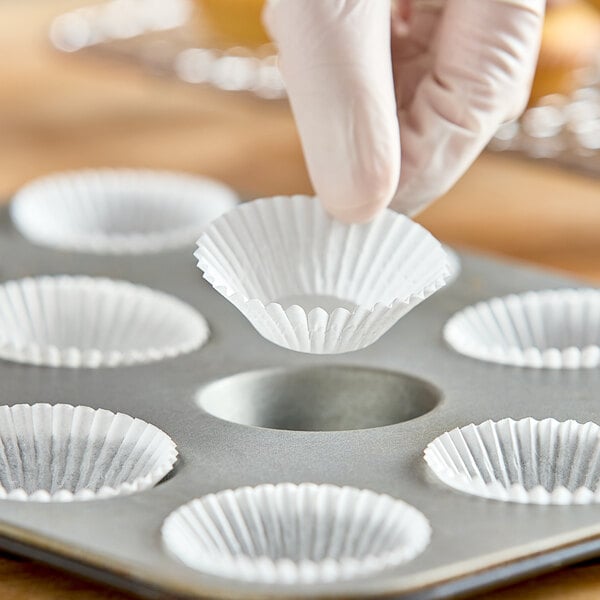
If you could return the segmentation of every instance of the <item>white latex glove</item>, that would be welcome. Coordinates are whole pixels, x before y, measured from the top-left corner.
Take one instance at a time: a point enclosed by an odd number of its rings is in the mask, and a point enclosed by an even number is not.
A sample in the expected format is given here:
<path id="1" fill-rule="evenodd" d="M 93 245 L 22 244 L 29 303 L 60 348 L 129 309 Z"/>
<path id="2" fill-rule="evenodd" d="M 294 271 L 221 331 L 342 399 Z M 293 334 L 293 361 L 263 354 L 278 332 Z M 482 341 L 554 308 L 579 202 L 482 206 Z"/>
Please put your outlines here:
<path id="1" fill-rule="evenodd" d="M 402 212 L 413 214 L 447 191 L 456 182 L 484 148 L 502 122 L 518 116 L 526 106 L 539 48 L 545 0 L 399 0 L 390 12 L 390 0 L 271 0 L 263 13 L 266 26 L 279 47 L 281 68 L 299 130 L 311 180 L 328 213 L 344 221 L 367 221 L 388 204 Z"/>

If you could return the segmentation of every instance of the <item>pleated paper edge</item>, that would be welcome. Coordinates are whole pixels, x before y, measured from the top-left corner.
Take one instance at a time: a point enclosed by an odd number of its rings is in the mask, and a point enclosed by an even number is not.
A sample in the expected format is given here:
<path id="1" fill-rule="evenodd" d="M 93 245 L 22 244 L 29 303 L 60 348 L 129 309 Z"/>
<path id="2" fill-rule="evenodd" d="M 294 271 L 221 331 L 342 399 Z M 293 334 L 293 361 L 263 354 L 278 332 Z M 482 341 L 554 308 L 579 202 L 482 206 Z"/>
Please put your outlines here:
<path id="1" fill-rule="evenodd" d="M 442 270 L 441 276 L 417 292 L 402 297 L 396 298 L 389 304 L 380 303 L 370 306 L 358 305 L 351 311 L 341 306 L 329 311 L 322 307 L 317 306 L 307 313 L 302 307 L 296 304 L 291 305 L 286 309 L 278 302 L 263 303 L 259 298 L 250 298 L 225 286 L 215 285 L 215 277 L 205 271 L 199 261 L 198 266 L 203 272 L 203 278 L 210 283 L 213 288 L 232 303 L 246 304 L 252 303 L 266 311 L 272 307 L 287 314 L 290 309 L 300 309 L 309 319 L 313 314 L 324 313 L 330 316 L 335 312 L 352 316 L 358 312 L 371 313 L 381 310 L 390 310 L 401 304 L 408 306 L 421 302 L 446 285 L 449 276 L 448 265 Z"/>
<path id="2" fill-rule="evenodd" d="M 312 354 L 340 354 L 360 350 L 375 342 L 405 314 L 445 285 L 450 275 L 450 264 L 442 244 L 421 226 L 408 220 L 412 226 L 431 241 L 431 252 L 440 252 L 440 262 L 428 275 L 428 280 L 420 289 L 395 298 L 388 303 L 378 302 L 372 305 L 359 304 L 350 309 L 340 306 L 327 310 L 320 305 L 308 311 L 296 303 L 287 307 L 276 301 L 264 302 L 256 297 L 251 297 L 229 286 L 221 277 L 219 271 L 207 257 L 210 253 L 204 241 L 216 228 L 221 217 L 197 242 L 195 254 L 198 268 L 202 270 L 204 279 L 219 293 L 239 309 L 264 338 L 281 347 L 294 351 Z M 307 201 L 316 199 L 308 196 L 297 195 L 288 197 L 282 196 L 258 199 L 253 203 L 274 203 L 290 200 Z M 390 315 L 391 319 L 383 319 L 377 328 L 374 323 L 364 323 L 372 316 L 379 313 L 383 317 Z M 334 321 L 345 323 L 341 330 L 328 326 Z M 253 210 L 251 206 L 242 206 L 241 210 Z M 405 311 L 396 310 L 404 305 Z M 314 323 L 321 323 L 316 329 Z"/>
<path id="3" fill-rule="evenodd" d="M 594 289 L 592 288 L 563 288 L 553 289 L 534 290 L 501 296 L 496 296 L 465 307 L 453 314 L 445 324 L 443 330 L 443 337 L 447 344 L 459 354 L 482 361 L 506 366 L 539 369 L 569 370 L 590 369 L 600 367 L 600 345 L 589 345 L 582 348 L 574 346 L 563 348 L 552 347 L 542 350 L 534 346 L 523 349 L 515 346 L 508 347 L 488 346 L 481 343 L 471 342 L 469 337 L 461 333 L 461 321 L 464 317 L 464 312 L 470 308 L 477 309 L 484 305 L 488 305 L 495 301 L 502 301 L 511 296 L 521 297 L 527 294 L 538 294 L 552 292 L 579 292 L 583 289 Z"/>
<path id="4" fill-rule="evenodd" d="M 462 261 L 457 251 L 452 247 L 445 243 L 441 243 L 442 248 L 445 253 L 447 258 L 446 262 L 449 274 L 446 281 L 446 286 L 450 285 L 456 281 L 462 272 Z"/>
<path id="5" fill-rule="evenodd" d="M 266 303 L 255 297 L 251 298 L 225 285 L 217 284 L 218 277 L 211 273 L 212 269 L 208 269 L 200 254 L 200 248 L 197 248 L 193 255 L 197 260 L 197 266 L 203 273 L 203 278 L 217 291 L 228 300 L 238 302 L 242 304 L 253 303 L 265 309 L 270 306 L 279 308 L 285 312 L 293 307 L 299 308 L 309 317 L 312 313 L 321 312 L 331 315 L 333 312 L 340 311 L 349 315 L 359 312 L 372 313 L 379 310 L 389 310 L 401 304 L 410 305 L 415 301 L 421 302 L 446 285 L 452 276 L 450 264 L 447 259 L 438 276 L 418 291 L 395 299 L 389 303 L 378 302 L 370 306 L 359 304 L 351 311 L 343 307 L 337 307 L 330 311 L 318 306 L 307 313 L 298 305 L 290 305 L 286 310 L 279 302 L 270 302 Z"/>
<path id="6" fill-rule="evenodd" d="M 445 275 L 419 292 L 403 299 L 399 299 L 389 305 L 379 303 L 370 308 L 356 307 L 351 311 L 343 307 L 337 307 L 329 312 L 322 307 L 315 307 L 307 313 L 301 306 L 294 304 L 284 309 L 280 303 L 272 302 L 265 304 L 258 299 L 248 299 L 238 292 L 228 296 L 227 289 L 214 286 L 205 272 L 204 277 L 213 287 L 218 292 L 241 311 L 243 306 L 249 306 L 275 324 L 281 333 L 281 340 L 260 333 L 270 342 L 287 349 L 298 352 L 312 354 L 341 354 L 360 350 L 372 344 L 390 329 L 404 315 L 399 315 L 392 323 L 386 323 L 372 340 L 364 343 L 342 342 L 341 338 L 331 344 L 323 343 L 317 349 L 312 342 L 315 331 L 308 326 L 302 329 L 306 335 L 299 335 L 300 331 L 292 324 L 300 318 L 307 324 L 318 319 L 319 315 L 324 315 L 328 324 L 334 316 L 341 317 L 346 323 L 344 329 L 350 331 L 354 321 L 358 325 L 369 315 L 379 311 L 384 314 L 390 313 L 403 304 L 406 308 L 405 314 L 444 286 L 446 282 Z M 295 335 L 294 343 L 285 339 L 283 331 L 293 331 Z M 323 332 L 319 331 L 324 340 L 331 341 L 328 326 Z M 249 322 L 256 328 L 257 319 L 246 316 Z M 304 343 L 300 338 L 307 338 L 308 344 Z M 331 331 L 338 338 L 340 332 Z M 279 315 L 280 319 L 273 316 Z"/>
<path id="7" fill-rule="evenodd" d="M 260 484 L 256 486 L 242 486 L 241 488 L 221 490 L 195 498 L 177 507 L 165 519 L 161 527 L 161 536 L 163 545 L 169 554 L 190 568 L 205 574 L 254 584 L 311 585 L 319 583 L 333 583 L 366 577 L 372 574 L 410 562 L 425 550 L 431 541 L 432 529 L 429 520 L 419 509 L 405 501 L 386 494 L 370 490 L 324 483 L 316 484 L 305 482 L 297 484 L 283 482 L 274 484 Z M 255 490 L 262 487 L 271 486 L 275 488 L 287 485 L 299 486 L 306 485 L 326 486 L 340 489 L 349 488 L 362 492 L 370 492 L 378 496 L 385 496 L 412 513 L 414 518 L 419 521 L 419 536 L 412 540 L 411 545 L 395 552 L 389 552 L 379 557 L 370 554 L 361 560 L 345 557 L 341 560 L 329 558 L 317 562 L 306 559 L 295 561 L 286 558 L 275 560 L 262 556 L 254 559 L 246 555 L 222 561 L 227 564 L 227 568 L 208 569 L 193 565 L 171 549 L 165 535 L 165 529 L 173 517 L 177 517 L 180 510 L 187 507 L 204 498 L 226 493 L 232 493 L 242 489 Z M 276 577 L 260 577 L 266 566 Z M 239 577 L 240 569 L 246 573 L 245 577 Z M 248 573 L 253 574 L 252 578 L 248 577 Z M 207 561 L 209 568 L 212 563 Z M 317 578 L 311 575 L 317 573 Z"/>
<path id="8" fill-rule="evenodd" d="M 193 245 L 195 241 L 215 219 L 209 219 L 205 223 L 195 226 L 174 228 L 160 233 L 142 234 L 117 234 L 109 235 L 80 233 L 72 236 L 50 237 L 30 227 L 25 216 L 20 211 L 18 207 L 25 193 L 30 194 L 34 186 L 38 188 L 58 178 L 66 180 L 78 177 L 96 175 L 105 176 L 115 174 L 119 175 L 134 174 L 141 176 L 165 176 L 181 182 L 202 184 L 207 183 L 223 188 L 224 196 L 218 201 L 223 207 L 222 215 L 240 204 L 240 199 L 233 189 L 223 182 L 209 177 L 196 174 L 160 169 L 128 168 L 100 168 L 63 171 L 46 175 L 30 182 L 17 191 L 9 207 L 11 222 L 23 237 L 35 245 L 66 251 L 103 255 L 134 255 L 153 254 L 180 249 Z M 225 193 L 230 196 L 225 202 Z M 39 193 L 36 188 L 32 193 Z"/>
<path id="9" fill-rule="evenodd" d="M 195 240 L 210 223 L 196 228 L 176 230 L 171 230 L 171 233 L 163 235 L 154 234 L 144 235 L 116 236 L 87 236 L 87 240 L 83 240 L 84 236 L 64 237 L 61 240 L 26 234 L 20 227 L 19 230 L 25 238 L 36 245 L 70 252 L 85 253 L 99 255 L 133 255 L 156 254 L 173 250 L 179 250 L 193 245 Z"/>
<path id="10" fill-rule="evenodd" d="M 105 277 L 97 277 L 85 275 L 40 275 L 2 282 L 0 287 L 12 284 L 19 284 L 26 281 L 58 280 L 61 282 L 126 287 L 138 293 L 149 294 L 164 301 L 175 303 L 195 317 L 199 331 L 197 337 L 175 346 L 161 347 L 151 347 L 144 350 L 116 351 L 107 352 L 96 349 L 82 350 L 76 347 L 60 348 L 53 345 L 43 345 L 32 343 L 21 345 L 0 342 L 0 359 L 14 363 L 57 368 L 109 368 L 148 364 L 190 353 L 202 347 L 210 337 L 210 328 L 205 318 L 199 311 L 183 300 L 168 293 L 125 280 L 118 280 Z"/>
<path id="11" fill-rule="evenodd" d="M 540 485 L 528 490 L 521 484 L 513 484 L 508 488 L 498 482 L 486 483 L 481 477 L 468 475 L 454 472 L 445 461 L 439 458 L 438 446 L 442 445 L 439 438 L 454 431 L 463 429 L 470 426 L 477 428 L 487 424 L 497 425 L 504 422 L 517 423 L 524 420 L 530 419 L 537 423 L 544 421 L 552 421 L 558 425 L 570 421 L 574 421 L 580 428 L 586 424 L 572 420 L 560 421 L 554 418 L 538 419 L 531 417 L 526 417 L 517 420 L 510 418 L 506 418 L 495 421 L 489 419 L 477 425 L 473 423 L 445 432 L 438 436 L 428 444 L 423 453 L 425 461 L 438 480 L 450 487 L 463 493 L 481 498 L 504 502 L 510 502 L 534 505 L 587 505 L 600 503 L 600 486 L 594 491 L 584 486 L 572 491 L 563 486 L 559 486 L 550 491 Z"/>
<path id="12" fill-rule="evenodd" d="M 143 420 L 124 413 L 116 412 L 103 408 L 94 408 L 84 405 L 72 405 L 64 403 L 59 403 L 52 405 L 48 403 L 40 403 L 30 404 L 20 403 L 7 407 L 12 408 L 20 406 L 32 408 L 37 405 L 46 405 L 52 408 L 64 406 L 75 409 L 79 408 L 90 409 L 95 413 L 102 411 L 109 413 L 114 418 L 121 415 L 154 427 L 169 442 L 169 449 L 168 453 L 157 467 L 143 477 L 138 477 L 131 482 L 124 482 L 115 487 L 103 486 L 97 491 L 82 489 L 75 493 L 68 490 L 59 490 L 51 494 L 47 490 L 41 489 L 28 493 L 22 488 L 12 490 L 8 492 L 0 484 L 0 501 L 36 502 L 45 503 L 66 503 L 76 501 L 89 501 L 106 499 L 129 495 L 150 489 L 163 479 L 173 469 L 179 454 L 175 443 L 172 438 L 161 429 L 154 425 Z"/>

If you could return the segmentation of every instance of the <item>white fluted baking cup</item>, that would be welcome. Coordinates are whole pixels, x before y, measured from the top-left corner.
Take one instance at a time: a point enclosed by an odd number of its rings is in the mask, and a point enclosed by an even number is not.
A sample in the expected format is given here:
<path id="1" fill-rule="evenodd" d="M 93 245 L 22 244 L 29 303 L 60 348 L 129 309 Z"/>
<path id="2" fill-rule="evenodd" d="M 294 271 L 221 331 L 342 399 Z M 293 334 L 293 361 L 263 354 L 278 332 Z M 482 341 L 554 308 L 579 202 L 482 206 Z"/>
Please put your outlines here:
<path id="1" fill-rule="evenodd" d="M 600 364 L 600 290 L 590 289 L 562 289 L 535 291 L 493 299 L 465 308 L 450 319 L 444 329 L 444 337 L 453 348 L 462 354 L 482 360 L 521 367 L 564 369 L 594 368 Z"/>
<path id="2" fill-rule="evenodd" d="M 174 172 L 126 169 L 100 169 L 61 173 L 37 179 L 20 190 L 11 204 L 11 214 L 14 224 L 25 237 L 34 243 L 66 250 L 105 254 L 136 254 L 156 252 L 183 247 L 193 243 L 210 222 L 237 204 L 237 197 L 231 189 L 211 179 Z"/>
<path id="3" fill-rule="evenodd" d="M 20 404 L 9 407 L 0 405 L 0 498 L 19 501 L 62 502 L 101 499 L 134 493 L 153 487 L 172 469 L 177 457 L 176 446 L 169 436 L 154 426 L 124 414 L 81 406 L 38 404 L 30 405 Z"/>
<path id="4" fill-rule="evenodd" d="M 367 490 L 329 485 L 283 483 L 275 485 L 268 484 L 223 491 L 194 500 L 173 512 L 165 521 L 162 528 L 163 541 L 168 551 L 194 569 L 224 577 L 256 582 L 284 584 L 305 584 L 343 580 L 363 576 L 409 561 L 422 552 L 429 542 L 431 530 L 428 521 L 418 510 L 402 501 Z"/>
<path id="5" fill-rule="evenodd" d="M 411 309 L 444 285 L 448 272 L 446 256 L 439 242 L 426 230 L 403 215 L 387 210 L 368 224 L 346 225 L 329 217 L 316 199 L 304 196 L 261 199 L 241 206 L 216 220 L 199 239 L 195 255 L 206 279 L 244 314 L 262 336 L 276 344 L 297 351 L 315 353 L 343 353 L 364 348 L 375 341 Z"/>
<path id="6" fill-rule="evenodd" d="M 190 352 L 198 348 L 208 339 L 209 331 L 206 321 L 196 310 L 173 296 L 141 286 L 122 281 L 81 276 L 43 276 L 7 282 L 0 286 L 0 358 L 16 362 L 57 367 L 109 367 L 152 362 Z"/>
<path id="7" fill-rule="evenodd" d="M 455 429 L 435 439 L 425 450 L 425 460 L 439 479 L 449 486 L 470 494 L 497 500 L 536 504 L 588 504 L 600 502 L 600 427 L 594 423 L 581 424 L 573 420 L 561 422 L 551 418 L 539 421 L 529 417 L 518 421 L 507 418 L 497 422 L 487 421 L 478 426 L 472 425 Z"/>

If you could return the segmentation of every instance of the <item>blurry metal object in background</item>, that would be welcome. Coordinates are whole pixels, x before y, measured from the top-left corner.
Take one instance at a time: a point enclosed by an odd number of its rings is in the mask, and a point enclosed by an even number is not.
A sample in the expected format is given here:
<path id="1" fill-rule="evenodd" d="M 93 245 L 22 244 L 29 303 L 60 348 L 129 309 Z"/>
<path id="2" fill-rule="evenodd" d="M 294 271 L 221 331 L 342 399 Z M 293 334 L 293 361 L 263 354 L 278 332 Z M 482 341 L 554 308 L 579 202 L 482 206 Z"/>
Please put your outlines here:
<path id="1" fill-rule="evenodd" d="M 529 108 L 519 120 L 504 124 L 498 131 L 489 146 L 490 150 L 519 154 L 576 169 L 595 176 L 600 176 L 600 69 L 589 72 L 589 77 L 584 86 L 576 90 L 571 95 L 554 94 L 542 97 L 535 106 Z"/>
<path id="2" fill-rule="evenodd" d="M 90 46 L 110 41 L 133 38 L 148 32 L 169 30 L 184 25 L 190 18 L 191 6 L 188 0 L 171 0 L 167 3 L 160 0 L 113 0 L 99 5 L 86 6 L 60 16 L 53 21 L 50 30 L 50 39 L 57 48 L 66 52 L 72 52 Z"/>
<path id="3" fill-rule="evenodd" d="M 65 52 L 88 51 L 108 55 L 138 64 L 157 74 L 173 76 L 191 84 L 207 84 L 223 90 L 250 92 L 264 98 L 273 99 L 285 97 L 285 91 L 276 62 L 277 58 L 274 46 L 267 42 L 252 47 L 230 46 L 215 28 L 215 12 L 208 4 L 206 14 L 201 11 L 201 2 L 192 3 L 188 0 L 110 0 L 102 3 L 80 8 L 56 17 L 50 27 L 50 40 L 57 49 Z"/>
<path id="4" fill-rule="evenodd" d="M 232 21 L 230 31 L 223 27 L 225 14 L 239 5 L 257 14 L 262 0 L 110 0 L 103 3 L 81 8 L 59 16 L 51 23 L 50 38 L 55 47 L 65 52 L 88 51 L 128 60 L 157 74 L 171 76 L 191 84 L 207 84 L 222 90 L 250 92 L 265 99 L 285 98 L 285 90 L 277 65 L 276 51 L 272 44 L 264 43 L 258 28 L 251 30 L 252 38 L 237 35 L 240 24 Z M 575 70 L 573 75 L 574 91 L 546 95 L 537 100 L 520 119 L 503 125 L 490 144 L 489 149 L 546 160 L 600 177 L 600 53 L 597 63 Z M 583 14 L 579 5 L 569 17 L 568 38 L 572 40 L 572 22 Z M 236 41 L 245 42 L 246 46 L 229 46 Z M 561 35 L 560 47 L 566 43 Z M 566 4 L 581 4 L 578 0 Z M 556 31 L 556 25 L 552 25 L 551 31 Z"/>
<path id="5" fill-rule="evenodd" d="M 576 90 L 571 95 L 553 94 L 541 98 L 536 105 L 529 108 L 519 120 L 502 125 L 489 145 L 490 150 L 514 153 L 538 159 L 543 159 L 593 175 L 600 176 L 600 69 L 595 74 L 596 82 Z"/>
<path id="6" fill-rule="evenodd" d="M 489 145 L 492 150 L 512 152 L 570 167 L 596 176 L 600 176 L 600 13 L 589 3 L 582 0 L 562 0 L 548 3 L 548 9 L 543 32 L 539 59 L 530 101 L 530 107 L 518 121 L 503 125 Z"/>

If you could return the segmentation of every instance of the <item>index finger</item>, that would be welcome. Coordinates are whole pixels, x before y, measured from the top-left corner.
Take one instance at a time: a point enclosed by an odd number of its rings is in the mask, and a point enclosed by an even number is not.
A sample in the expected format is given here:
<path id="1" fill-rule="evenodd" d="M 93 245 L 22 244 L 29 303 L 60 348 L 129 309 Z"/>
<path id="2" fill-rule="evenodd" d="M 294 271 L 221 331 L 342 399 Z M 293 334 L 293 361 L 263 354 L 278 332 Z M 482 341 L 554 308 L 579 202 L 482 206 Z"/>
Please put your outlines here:
<path id="1" fill-rule="evenodd" d="M 369 219 L 390 202 L 398 183 L 400 167 L 400 140 L 391 63 L 390 36 L 390 0 L 278 0 L 268 5 L 265 14 L 266 25 L 279 47 L 281 69 L 297 124 L 311 180 L 327 211 L 343 221 L 363 221 Z"/>

